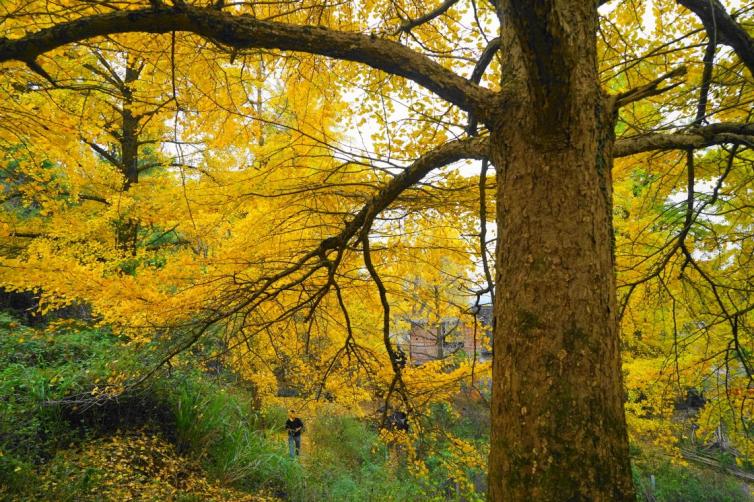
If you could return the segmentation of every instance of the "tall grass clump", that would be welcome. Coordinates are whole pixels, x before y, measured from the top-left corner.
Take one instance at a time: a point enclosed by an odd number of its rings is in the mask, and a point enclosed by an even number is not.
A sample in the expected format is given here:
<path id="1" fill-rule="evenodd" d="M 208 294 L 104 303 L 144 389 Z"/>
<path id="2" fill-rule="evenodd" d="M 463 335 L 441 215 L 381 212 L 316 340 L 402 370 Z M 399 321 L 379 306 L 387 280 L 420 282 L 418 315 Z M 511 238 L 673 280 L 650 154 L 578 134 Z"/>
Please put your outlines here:
<path id="1" fill-rule="evenodd" d="M 251 409 L 245 396 L 239 396 L 224 388 L 203 381 L 195 376 L 181 381 L 174 392 L 173 401 L 175 415 L 177 444 L 180 450 L 185 451 L 201 461 L 210 475 L 225 484 L 248 490 L 265 490 L 289 497 L 301 491 L 301 482 L 303 475 L 300 464 L 288 457 L 284 444 L 269 437 L 268 432 L 258 428 L 260 421 L 259 413 Z"/>
<path id="2" fill-rule="evenodd" d="M 379 439 L 376 429 L 351 416 L 340 415 L 325 407 L 306 430 L 310 437 L 310 452 L 305 452 L 306 478 L 306 491 L 301 501 L 330 500 L 371 501 L 375 500 L 386 501 L 417 500 L 423 496 L 423 485 L 409 473 L 405 466 L 391 461 L 387 446 Z"/>
<path id="3" fill-rule="evenodd" d="M 694 502 L 698 501 L 713 502 L 748 502 L 752 500 L 749 488 L 744 482 L 727 475 L 707 469 L 701 470 L 692 466 L 674 464 L 666 458 L 655 456 L 650 452 L 640 452 L 632 461 L 633 478 L 636 488 L 638 501 L 673 502 Z M 638 450 L 634 446 L 634 453 Z"/>

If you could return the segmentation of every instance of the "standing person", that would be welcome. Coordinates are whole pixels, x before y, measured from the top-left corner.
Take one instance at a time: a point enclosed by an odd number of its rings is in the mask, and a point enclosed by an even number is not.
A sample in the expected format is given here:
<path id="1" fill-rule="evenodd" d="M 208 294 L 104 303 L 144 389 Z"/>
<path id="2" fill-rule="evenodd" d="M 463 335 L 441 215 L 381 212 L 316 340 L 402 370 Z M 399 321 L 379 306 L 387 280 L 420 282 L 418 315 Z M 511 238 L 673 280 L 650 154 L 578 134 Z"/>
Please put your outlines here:
<path id="1" fill-rule="evenodd" d="M 297 457 L 300 453 L 301 435 L 303 428 L 303 422 L 296 416 L 296 412 L 291 408 L 288 413 L 288 419 L 285 426 L 288 433 L 289 456 L 294 457 L 294 450 Z"/>

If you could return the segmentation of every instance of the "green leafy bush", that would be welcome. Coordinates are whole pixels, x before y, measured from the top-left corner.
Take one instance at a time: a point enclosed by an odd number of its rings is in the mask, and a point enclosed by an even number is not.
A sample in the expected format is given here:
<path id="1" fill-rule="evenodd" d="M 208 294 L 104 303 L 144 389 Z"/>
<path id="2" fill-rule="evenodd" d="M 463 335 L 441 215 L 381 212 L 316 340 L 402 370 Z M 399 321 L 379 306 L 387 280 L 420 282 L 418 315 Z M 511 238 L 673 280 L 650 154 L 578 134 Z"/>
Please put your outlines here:
<path id="1" fill-rule="evenodd" d="M 0 313 L 0 449 L 35 463 L 47 457 L 50 450 L 70 440 L 69 424 L 64 418 L 62 409 L 54 403 L 65 397 L 90 391 L 95 380 L 106 378 L 109 370 L 107 365 L 112 355 L 110 351 L 114 342 L 112 335 L 102 330 L 73 327 L 40 331 L 23 326 L 8 314 Z"/>

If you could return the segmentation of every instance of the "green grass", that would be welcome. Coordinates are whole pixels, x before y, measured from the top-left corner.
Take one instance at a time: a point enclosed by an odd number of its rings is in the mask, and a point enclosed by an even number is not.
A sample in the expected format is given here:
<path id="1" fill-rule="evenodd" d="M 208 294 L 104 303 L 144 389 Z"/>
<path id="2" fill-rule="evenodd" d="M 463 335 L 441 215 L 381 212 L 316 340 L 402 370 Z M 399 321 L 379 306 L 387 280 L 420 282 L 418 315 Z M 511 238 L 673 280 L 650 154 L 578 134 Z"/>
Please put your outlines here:
<path id="1" fill-rule="evenodd" d="M 753 499 L 746 484 L 734 477 L 709 469 L 700 469 L 693 465 L 685 466 L 676 465 L 664 458 L 641 452 L 634 447 L 635 457 L 633 461 L 633 474 L 638 500 L 655 500 L 659 502 L 749 502 Z"/>
<path id="2" fill-rule="evenodd" d="M 327 412 L 308 420 L 306 434 L 310 435 L 309 449 L 302 460 L 288 458 L 287 446 L 278 434 L 285 420 L 285 410 L 274 406 L 257 413 L 246 405 L 247 400 L 229 390 L 195 379 L 187 379 L 182 382 L 175 395 L 177 441 L 181 449 L 202 460 L 211 476 L 235 487 L 251 491 L 262 490 L 297 501 L 340 500 L 364 501 L 375 500 L 414 500 L 420 495 L 423 484 L 412 478 L 403 470 L 396 471 L 388 462 L 386 452 L 375 431 L 356 419 Z"/>
<path id="3" fill-rule="evenodd" d="M 268 439 L 264 430 L 257 429 L 260 422 L 259 414 L 250 408 L 248 401 L 224 388 L 202 381 L 198 374 L 179 381 L 176 391 L 169 398 L 175 411 L 177 444 L 182 451 L 186 451 L 203 462 L 211 476 L 227 484 L 250 490 L 261 489 L 287 493 L 297 492 L 296 480 L 301 477 L 299 464 L 289 459 L 283 445 Z"/>

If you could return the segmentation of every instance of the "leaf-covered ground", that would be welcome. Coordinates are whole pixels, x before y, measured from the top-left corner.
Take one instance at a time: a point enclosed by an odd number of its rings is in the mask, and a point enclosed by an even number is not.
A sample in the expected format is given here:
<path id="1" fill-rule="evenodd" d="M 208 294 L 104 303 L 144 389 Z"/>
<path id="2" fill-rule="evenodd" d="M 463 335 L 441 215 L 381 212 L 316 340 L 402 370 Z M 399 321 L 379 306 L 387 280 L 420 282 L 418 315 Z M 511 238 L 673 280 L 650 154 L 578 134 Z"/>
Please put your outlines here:
<path id="1" fill-rule="evenodd" d="M 61 451 L 40 469 L 39 483 L 30 494 L 37 500 L 112 500 L 211 501 L 230 500 L 242 502 L 258 502 L 280 500 L 275 497 L 253 494 L 222 486 L 216 481 L 211 481 L 196 461 L 178 453 L 174 445 L 157 435 L 141 431 L 132 431 L 90 441 Z"/>

